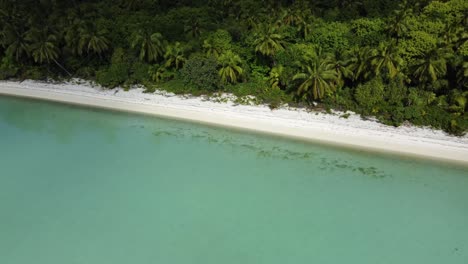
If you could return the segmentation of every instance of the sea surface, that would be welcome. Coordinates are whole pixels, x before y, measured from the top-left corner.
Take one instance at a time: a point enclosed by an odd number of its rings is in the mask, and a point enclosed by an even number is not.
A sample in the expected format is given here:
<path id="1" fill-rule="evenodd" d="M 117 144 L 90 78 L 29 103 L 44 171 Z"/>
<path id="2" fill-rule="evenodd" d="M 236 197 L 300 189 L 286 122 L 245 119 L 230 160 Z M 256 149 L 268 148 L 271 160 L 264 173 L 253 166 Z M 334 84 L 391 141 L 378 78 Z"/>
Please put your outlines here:
<path id="1" fill-rule="evenodd" d="M 0 264 L 263 264 L 405 264 L 468 264 L 468 169 L 440 163 L 324 146 L 245 132 L 147 116 L 83 108 L 67 105 L 0 96 Z"/>

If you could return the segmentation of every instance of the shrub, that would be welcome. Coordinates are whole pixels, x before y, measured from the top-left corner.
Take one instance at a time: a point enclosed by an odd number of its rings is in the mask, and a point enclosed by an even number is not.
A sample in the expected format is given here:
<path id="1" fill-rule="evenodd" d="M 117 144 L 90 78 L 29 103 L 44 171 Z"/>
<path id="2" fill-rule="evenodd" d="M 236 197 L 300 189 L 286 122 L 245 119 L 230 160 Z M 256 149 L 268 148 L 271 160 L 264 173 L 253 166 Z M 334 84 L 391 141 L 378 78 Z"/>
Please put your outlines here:
<path id="1" fill-rule="evenodd" d="M 229 32 L 225 30 L 220 29 L 210 34 L 206 40 L 204 42 L 203 47 L 208 50 L 215 53 L 220 54 L 224 51 L 232 49 L 231 48 L 231 46 L 232 38 Z"/>
<path id="2" fill-rule="evenodd" d="M 145 63 L 140 62 L 136 62 L 131 65 L 130 72 L 130 81 L 132 84 L 141 83 L 142 83 L 148 80 L 149 79 L 148 68 L 149 70 L 149 65 Z"/>
<path id="3" fill-rule="evenodd" d="M 413 60 L 414 58 L 422 56 L 429 51 L 435 48 L 437 44 L 437 37 L 434 36 L 423 31 L 410 31 L 408 38 L 404 39 L 400 42 L 400 53 L 402 57 L 409 61 Z"/>
<path id="4" fill-rule="evenodd" d="M 128 69 L 126 65 L 122 64 L 112 64 L 109 68 L 105 68 L 100 70 L 96 72 L 96 82 L 104 87 L 113 88 L 114 88 L 124 83 L 128 78 Z"/>
<path id="5" fill-rule="evenodd" d="M 385 40 L 384 28 L 385 24 L 383 20 L 379 19 L 360 18 L 352 21 L 351 26 L 351 31 L 356 37 L 352 39 L 356 42 L 355 44 L 362 46 L 376 46 L 380 42 Z"/>
<path id="6" fill-rule="evenodd" d="M 182 79 L 184 80 L 186 84 L 191 84 L 198 88 L 203 90 L 214 91 L 220 87 L 220 79 L 217 68 L 218 64 L 215 58 L 211 57 L 205 57 L 198 55 L 189 59 L 186 63 L 181 71 L 180 71 Z"/>
<path id="7" fill-rule="evenodd" d="M 2 59 L 0 65 L 0 79 L 2 80 L 7 79 L 13 77 L 15 77 L 19 70 L 19 67 L 12 58 L 7 56 Z"/>
<path id="8" fill-rule="evenodd" d="M 205 91 L 201 91 L 198 87 L 193 86 L 192 84 L 188 84 L 184 81 L 180 79 L 174 79 L 172 80 L 171 80 L 161 84 L 160 86 L 162 89 L 175 94 L 189 94 L 198 95 L 203 93 Z"/>
<path id="9" fill-rule="evenodd" d="M 334 22 L 328 23 L 323 23 L 317 26 L 317 28 L 307 38 L 307 40 L 316 45 L 320 47 L 325 51 L 328 52 L 336 50 L 346 50 L 350 48 L 349 40 L 349 36 L 350 30 L 348 25 L 344 23 Z"/>
<path id="10" fill-rule="evenodd" d="M 358 103 L 363 107 L 365 112 L 370 112 L 375 113 L 379 109 L 376 109 L 384 103 L 384 85 L 381 79 L 376 78 L 368 82 L 360 85 L 356 89 L 355 93 L 355 97 Z"/>
<path id="11" fill-rule="evenodd" d="M 45 80 L 46 79 L 48 75 L 47 70 L 42 67 L 38 66 L 29 66 L 31 67 L 26 67 L 23 71 L 21 75 L 21 78 L 24 79 L 41 80 Z"/>
<path id="12" fill-rule="evenodd" d="M 114 88 L 125 83 L 129 78 L 129 60 L 125 52 L 122 48 L 117 48 L 114 52 L 111 59 L 111 64 L 109 67 L 100 69 L 96 73 L 96 82 L 102 86 L 110 88 Z"/>
<path id="13" fill-rule="evenodd" d="M 403 106 L 404 99 L 407 97 L 407 88 L 403 83 L 402 81 L 397 79 L 398 80 L 391 80 L 387 86 L 385 92 L 385 98 L 388 104 L 393 106 L 397 106 L 399 107 Z"/>

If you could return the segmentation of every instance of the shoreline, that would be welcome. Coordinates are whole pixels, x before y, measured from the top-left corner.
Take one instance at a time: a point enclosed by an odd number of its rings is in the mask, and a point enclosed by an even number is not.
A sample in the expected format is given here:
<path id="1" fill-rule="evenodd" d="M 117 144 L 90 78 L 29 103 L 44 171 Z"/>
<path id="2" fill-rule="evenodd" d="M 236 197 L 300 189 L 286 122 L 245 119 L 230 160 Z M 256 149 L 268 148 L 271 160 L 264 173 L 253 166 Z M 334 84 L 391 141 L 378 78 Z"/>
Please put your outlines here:
<path id="1" fill-rule="evenodd" d="M 108 90 L 95 87 L 85 82 L 79 84 L 71 83 L 46 83 L 31 81 L 18 82 L 14 81 L 0 81 L 0 95 L 5 95 L 52 101 L 89 107 L 152 115 L 162 117 L 256 132 L 308 141 L 316 143 L 367 151 L 392 154 L 409 157 L 427 159 L 458 164 L 468 166 L 468 136 L 460 137 L 450 136 L 438 130 L 410 126 L 395 128 L 372 121 L 364 121 L 357 115 L 353 114 L 347 119 L 334 115 L 315 112 L 308 112 L 303 109 L 285 109 L 271 110 L 266 106 L 256 106 L 236 105 L 231 100 L 221 103 L 205 100 L 200 97 L 189 98 L 159 91 L 155 94 L 143 93 L 141 88 L 133 89 L 127 92 L 120 89 Z"/>

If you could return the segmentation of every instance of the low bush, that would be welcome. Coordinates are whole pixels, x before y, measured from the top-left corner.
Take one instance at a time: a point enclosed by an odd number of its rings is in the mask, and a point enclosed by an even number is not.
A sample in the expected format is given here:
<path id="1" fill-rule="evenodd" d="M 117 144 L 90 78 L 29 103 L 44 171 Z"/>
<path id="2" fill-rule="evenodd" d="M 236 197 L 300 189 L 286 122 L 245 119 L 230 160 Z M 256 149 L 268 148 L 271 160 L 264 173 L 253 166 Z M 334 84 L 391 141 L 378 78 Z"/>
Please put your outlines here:
<path id="1" fill-rule="evenodd" d="M 384 102 L 384 92 L 385 88 L 383 83 L 381 79 L 376 78 L 368 82 L 358 86 L 355 91 L 355 98 L 358 103 L 362 108 L 363 113 L 366 114 L 374 113 L 378 112 L 379 108 Z"/>
<path id="2" fill-rule="evenodd" d="M 15 61 L 10 57 L 6 56 L 7 57 L 3 57 L 0 62 L 0 80 L 3 80 L 16 76 L 19 70 L 19 67 Z"/>
<path id="3" fill-rule="evenodd" d="M 206 57 L 198 55 L 189 59 L 185 64 L 183 68 L 180 72 L 182 79 L 186 85 L 191 85 L 196 87 L 202 90 L 211 91 L 215 91 L 219 89 L 221 85 L 221 81 L 217 71 L 218 64 L 215 58 L 211 57 Z"/>

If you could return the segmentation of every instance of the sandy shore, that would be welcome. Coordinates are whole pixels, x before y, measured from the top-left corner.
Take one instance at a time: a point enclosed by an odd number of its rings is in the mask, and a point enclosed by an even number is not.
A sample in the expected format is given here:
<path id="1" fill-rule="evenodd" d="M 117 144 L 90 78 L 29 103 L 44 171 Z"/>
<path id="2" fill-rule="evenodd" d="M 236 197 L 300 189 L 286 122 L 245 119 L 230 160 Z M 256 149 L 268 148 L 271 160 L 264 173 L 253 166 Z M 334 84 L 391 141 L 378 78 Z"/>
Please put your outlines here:
<path id="1" fill-rule="evenodd" d="M 227 102 L 220 103 L 206 98 L 177 96 L 169 93 L 159 91 L 152 94 L 145 94 L 141 88 L 132 89 L 127 92 L 120 89 L 108 90 L 93 86 L 86 82 L 76 80 L 72 82 L 58 84 L 29 81 L 20 82 L 6 81 L 0 82 L 0 94 L 50 100 L 102 108 L 150 114 L 242 129 L 252 130 L 272 134 L 297 138 L 305 140 L 356 148 L 364 150 L 380 151 L 447 161 L 468 165 L 468 136 L 456 137 L 448 135 L 441 131 L 410 126 L 404 126 L 397 128 L 388 126 L 372 121 L 362 120 L 358 115 L 352 114 L 348 119 L 340 117 L 342 113 L 328 114 L 323 113 L 309 112 L 303 109 L 285 108 L 272 111 L 266 106 L 255 106 L 237 105 L 226 95 Z"/>

